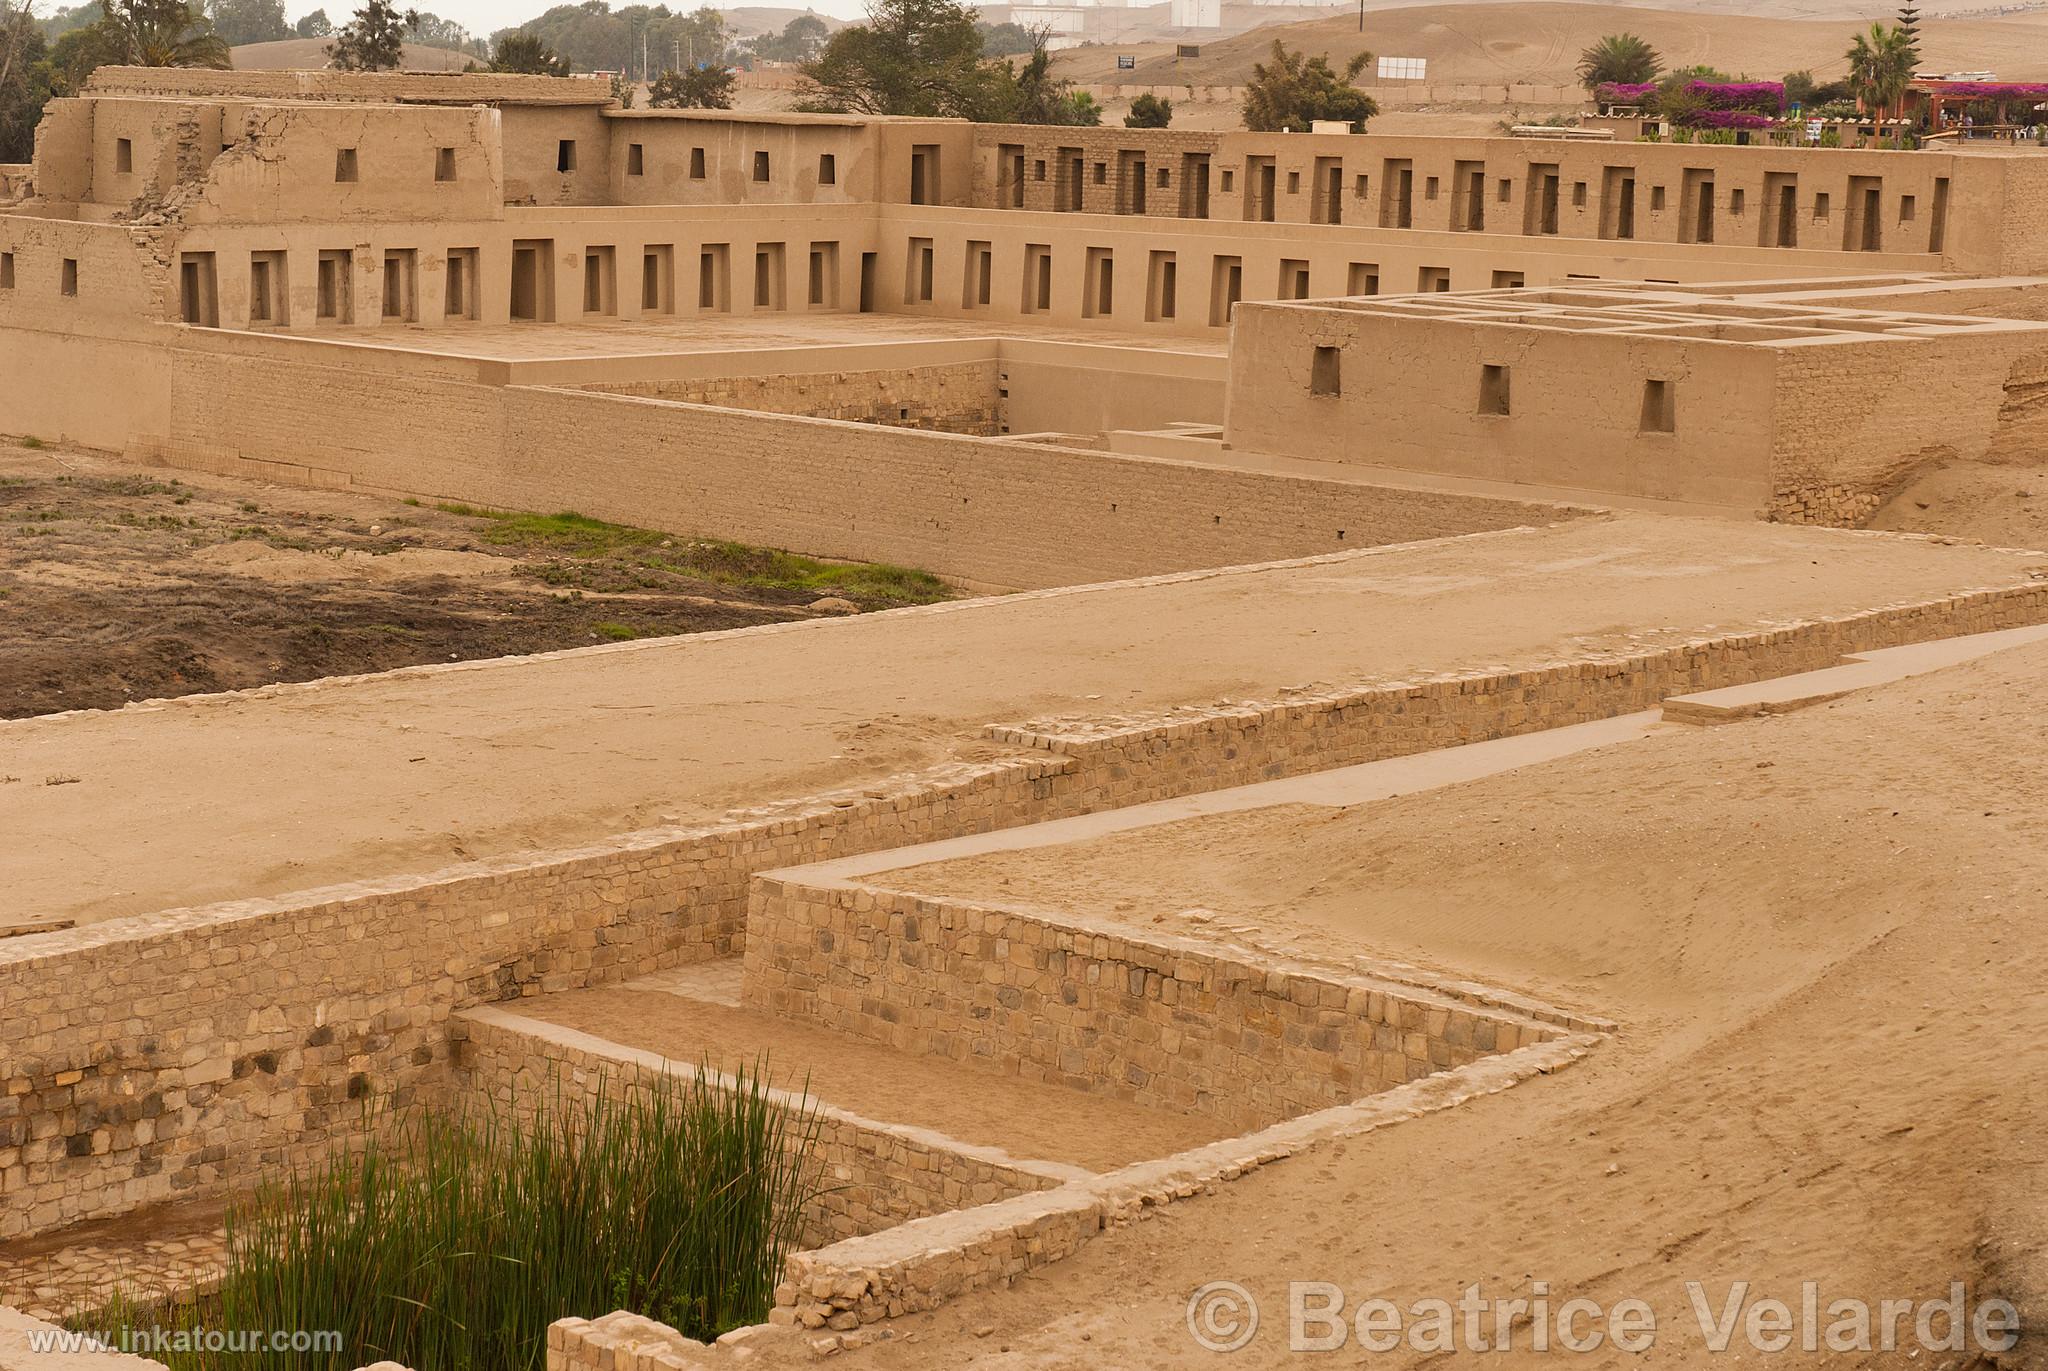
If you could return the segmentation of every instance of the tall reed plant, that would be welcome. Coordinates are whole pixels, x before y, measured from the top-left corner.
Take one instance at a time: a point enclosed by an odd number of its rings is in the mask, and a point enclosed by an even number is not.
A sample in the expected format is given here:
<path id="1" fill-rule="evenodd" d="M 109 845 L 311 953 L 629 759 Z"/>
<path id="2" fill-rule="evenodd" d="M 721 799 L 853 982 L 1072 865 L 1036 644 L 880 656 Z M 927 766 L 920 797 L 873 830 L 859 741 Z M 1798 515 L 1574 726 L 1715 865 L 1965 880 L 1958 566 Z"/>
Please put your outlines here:
<path id="1" fill-rule="evenodd" d="M 506 1371 L 544 1366 L 546 1327 L 556 1318 L 630 1308 L 702 1339 L 766 1317 L 785 1256 L 795 1248 L 817 1187 L 817 1113 L 773 1101 L 764 1064 L 718 1080 L 702 1067 L 695 1077 L 663 1074 L 597 1082 L 566 1096 L 557 1077 L 526 1119 L 495 1108 L 452 1114 L 416 1111 L 389 1118 L 368 1136 L 271 1185 L 229 1217 L 229 1264 L 218 1294 L 190 1307 L 197 1323 L 227 1329 L 340 1330 L 340 1351 L 208 1354 L 175 1359 L 195 1368 L 351 1368 L 385 1358 L 422 1371 Z"/>

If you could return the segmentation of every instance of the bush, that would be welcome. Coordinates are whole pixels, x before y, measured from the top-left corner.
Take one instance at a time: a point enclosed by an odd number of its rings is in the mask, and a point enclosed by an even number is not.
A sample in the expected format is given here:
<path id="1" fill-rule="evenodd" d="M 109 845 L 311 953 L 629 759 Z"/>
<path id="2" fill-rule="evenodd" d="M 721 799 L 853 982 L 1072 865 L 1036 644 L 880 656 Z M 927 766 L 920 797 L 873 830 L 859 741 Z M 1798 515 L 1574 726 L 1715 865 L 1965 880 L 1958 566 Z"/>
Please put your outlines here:
<path id="1" fill-rule="evenodd" d="M 1140 128 L 1164 128 L 1170 125 L 1172 114 L 1172 105 L 1170 101 L 1156 96 L 1149 92 L 1143 92 L 1133 99 L 1131 109 L 1124 121 L 1125 127 Z"/>
<path id="2" fill-rule="evenodd" d="M 416 1113 L 391 1121 L 388 1140 L 338 1149 L 323 1163 L 264 1189 L 249 1209 L 230 1212 L 228 1265 L 218 1292 L 177 1315 L 203 1327 L 339 1329 L 342 1348 L 326 1354 L 197 1354 L 172 1360 L 180 1368 L 352 1368 L 385 1358 L 422 1371 L 511 1371 L 544 1367 L 546 1327 L 560 1317 L 632 1309 L 701 1339 L 763 1319 L 815 1188 L 816 1114 L 771 1103 L 764 1068 L 738 1072 L 729 1089 L 668 1075 L 639 1078 L 619 1099 L 605 1099 L 601 1080 L 589 1097 L 565 1106 L 556 1090 L 527 1126 L 499 1117 Z"/>

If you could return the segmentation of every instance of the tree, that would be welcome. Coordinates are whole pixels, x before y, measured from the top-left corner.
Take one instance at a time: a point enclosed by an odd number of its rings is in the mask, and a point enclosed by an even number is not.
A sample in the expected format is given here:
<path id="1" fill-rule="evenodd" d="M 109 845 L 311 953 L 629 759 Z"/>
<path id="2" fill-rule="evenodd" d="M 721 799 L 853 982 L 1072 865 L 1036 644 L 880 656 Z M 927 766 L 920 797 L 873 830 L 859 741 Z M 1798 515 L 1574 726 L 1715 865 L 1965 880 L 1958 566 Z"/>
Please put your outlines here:
<path id="1" fill-rule="evenodd" d="M 1170 100 L 1160 98 L 1149 92 L 1144 92 L 1133 98 L 1131 110 L 1124 121 L 1126 127 L 1139 128 L 1164 128 L 1170 126 L 1172 115 L 1172 105 Z"/>
<path id="2" fill-rule="evenodd" d="M 1031 29 L 1012 21 L 992 25 L 977 19 L 976 28 L 982 39 L 982 52 L 984 56 L 1026 55 L 1042 44 Z"/>
<path id="3" fill-rule="evenodd" d="M 529 74 L 561 77 L 569 75 L 570 63 L 554 54 L 539 38 L 529 34 L 512 33 L 498 41 L 487 69 L 492 72 Z"/>
<path id="4" fill-rule="evenodd" d="M 1074 90 L 1072 81 L 1052 75 L 1049 54 L 1042 34 L 1021 71 L 1006 61 L 994 65 L 1000 68 L 991 80 L 984 108 L 977 117 L 986 120 L 1040 125 L 1097 126 L 1101 121 L 1101 110 L 1090 95 Z"/>
<path id="5" fill-rule="evenodd" d="M 795 17 L 778 33 L 765 33 L 748 41 L 747 50 L 760 60 L 787 63 L 803 63 L 816 57 L 832 34 L 829 25 L 816 14 L 806 13 Z"/>
<path id="6" fill-rule="evenodd" d="M 1905 0 L 1898 12 L 1898 22 L 1896 26 L 1904 35 L 1906 45 L 1910 51 L 1914 68 L 1917 69 L 1920 60 L 1919 39 L 1919 22 L 1920 12 L 1916 0 Z"/>
<path id="7" fill-rule="evenodd" d="M 1881 115 L 1888 115 L 1909 86 L 1915 66 L 1914 53 L 1909 39 L 1900 27 L 1873 23 L 1868 34 L 1857 34 L 1847 52 L 1849 82 L 1860 102 L 1867 108 Z"/>
<path id="8" fill-rule="evenodd" d="M 1005 63 L 985 61 L 973 14 L 956 0 L 872 0 L 866 23 L 847 27 L 832 36 L 818 57 L 803 65 L 804 84 L 798 109 L 816 112 L 853 112 L 877 115 L 945 116 L 984 120 L 1016 99 L 1016 79 Z"/>
<path id="9" fill-rule="evenodd" d="M 727 109 L 731 107 L 735 73 L 730 67 L 709 64 L 680 71 L 666 70 L 650 86 L 649 104 L 650 108 L 690 108 Z"/>
<path id="10" fill-rule="evenodd" d="M 1661 56 L 1647 41 L 1632 33 L 1624 32 L 1603 37 L 1594 45 L 1583 50 L 1576 69 L 1583 86 L 1590 92 L 1603 84 L 1644 84 L 1655 80 L 1661 69 Z"/>
<path id="11" fill-rule="evenodd" d="M 352 71 L 382 71 L 395 69 L 401 64 L 404 32 L 418 16 L 412 12 L 401 14 L 390 0 L 365 0 L 364 7 L 356 11 L 353 20 L 337 32 L 326 50 L 332 65 L 338 69 Z"/>
<path id="12" fill-rule="evenodd" d="M 706 62 L 724 62 L 730 57 L 731 35 L 718 11 L 703 7 L 689 14 L 673 14 L 663 5 L 632 4 L 614 12 L 606 0 L 583 0 L 579 3 L 555 5 L 533 20 L 492 34 L 493 43 L 516 31 L 538 37 L 550 50 L 581 70 L 637 71 L 645 81 L 666 68 L 689 69 Z"/>
<path id="13" fill-rule="evenodd" d="M 1274 40 L 1271 64 L 1255 63 L 1242 108 L 1246 129 L 1259 132 L 1308 132 L 1315 121 L 1341 121 L 1354 132 L 1362 132 L 1366 121 L 1379 112 L 1376 102 L 1353 84 L 1353 80 L 1373 59 L 1372 53 L 1360 51 L 1347 63 L 1341 75 L 1331 67 L 1325 54 L 1306 59 L 1302 51 L 1289 52 L 1280 40 Z"/>
<path id="14" fill-rule="evenodd" d="M 0 0 L 0 162 L 27 162 L 33 156 L 33 133 L 51 93 L 46 39 L 25 0 L 18 5 Z"/>
<path id="15" fill-rule="evenodd" d="M 104 15 L 95 27 L 99 63 L 135 66 L 225 68 L 232 66 L 228 46 L 209 19 L 187 0 L 104 0 Z"/>
<path id="16" fill-rule="evenodd" d="M 333 32 L 333 28 L 324 8 L 314 10 L 300 18 L 294 25 L 294 33 L 300 38 L 321 37 L 330 37 Z"/>
<path id="17" fill-rule="evenodd" d="M 206 0 L 206 13 L 225 42 L 231 46 L 281 40 L 291 36 L 292 31 L 286 20 L 283 0 Z"/>

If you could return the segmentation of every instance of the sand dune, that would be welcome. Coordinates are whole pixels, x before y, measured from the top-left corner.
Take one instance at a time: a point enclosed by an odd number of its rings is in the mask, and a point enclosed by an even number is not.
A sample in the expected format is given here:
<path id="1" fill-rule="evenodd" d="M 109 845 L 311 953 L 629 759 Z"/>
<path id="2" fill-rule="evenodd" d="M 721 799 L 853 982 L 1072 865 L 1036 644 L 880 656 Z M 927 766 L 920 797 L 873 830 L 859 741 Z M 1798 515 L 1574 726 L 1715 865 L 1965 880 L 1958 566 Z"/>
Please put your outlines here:
<path id="1" fill-rule="evenodd" d="M 1692 10 L 1517 0 L 1507 3 L 1381 7 L 1368 11 L 1363 35 L 1355 12 L 1260 29 L 1204 45 L 1201 57 L 1175 62 L 1171 42 L 1081 47 L 1061 54 L 1061 71 L 1077 80 L 1161 84 L 1235 84 L 1244 81 L 1275 40 L 1341 61 L 1363 47 L 1381 55 L 1427 58 L 1431 83 L 1571 85 L 1579 52 L 1605 34 L 1627 30 L 1642 35 L 1658 48 L 1668 65 L 1709 64 L 1734 74 L 1773 79 L 1791 70 L 1808 69 L 1824 79 L 1844 74 L 1846 48 L 1860 21 L 1856 18 L 1770 18 Z M 1922 21 L 1923 66 L 1947 70 L 1989 70 L 2009 79 L 2048 78 L 2048 11 L 1989 19 Z M 1844 9 L 1834 0 L 1794 0 L 1778 12 Z M 1114 58 L 1121 52 L 1139 56 L 1136 72 L 1116 73 Z"/>

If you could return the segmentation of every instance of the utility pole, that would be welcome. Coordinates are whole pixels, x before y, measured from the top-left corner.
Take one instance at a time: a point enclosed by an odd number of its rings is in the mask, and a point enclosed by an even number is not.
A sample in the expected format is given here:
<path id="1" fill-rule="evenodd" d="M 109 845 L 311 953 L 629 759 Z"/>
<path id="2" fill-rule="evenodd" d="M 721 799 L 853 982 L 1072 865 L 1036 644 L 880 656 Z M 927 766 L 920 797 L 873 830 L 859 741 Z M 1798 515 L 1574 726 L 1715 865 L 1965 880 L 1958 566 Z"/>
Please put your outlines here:
<path id="1" fill-rule="evenodd" d="M 1365 30 L 1365 0 L 1359 0 L 1358 31 L 1362 34 Z"/>

